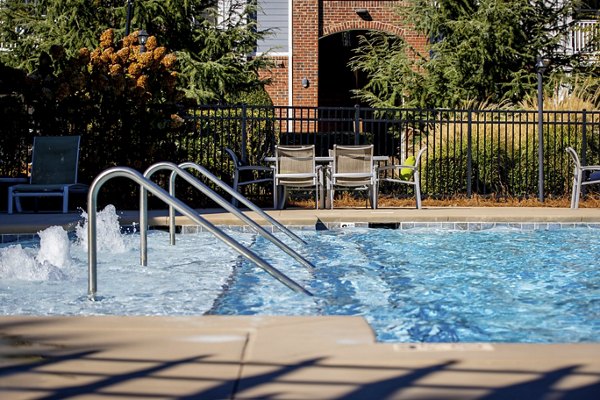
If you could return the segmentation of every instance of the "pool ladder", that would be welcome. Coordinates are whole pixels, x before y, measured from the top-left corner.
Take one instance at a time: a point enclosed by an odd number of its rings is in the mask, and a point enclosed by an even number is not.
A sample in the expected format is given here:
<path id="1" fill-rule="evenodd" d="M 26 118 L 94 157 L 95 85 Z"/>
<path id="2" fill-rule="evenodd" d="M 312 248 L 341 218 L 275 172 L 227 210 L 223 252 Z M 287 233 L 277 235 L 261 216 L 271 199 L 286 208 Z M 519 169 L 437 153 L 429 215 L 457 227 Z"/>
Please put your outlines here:
<path id="1" fill-rule="evenodd" d="M 115 167 L 107 169 L 98 175 L 91 184 L 88 196 L 88 296 L 89 300 L 96 300 L 97 284 L 97 239 L 96 227 L 97 197 L 102 185 L 112 178 L 119 177 L 128 178 L 140 185 L 140 262 L 142 266 L 147 265 L 147 231 L 148 227 L 147 204 L 147 194 L 150 192 L 169 206 L 169 221 L 170 243 L 175 245 L 175 215 L 177 211 L 215 235 L 220 240 L 257 265 L 289 288 L 297 292 L 313 296 L 310 292 L 267 262 L 262 258 L 201 216 L 193 209 L 175 197 L 175 179 L 178 175 L 206 195 L 222 207 L 246 223 L 261 235 L 269 240 L 310 270 L 316 268 L 311 263 L 218 194 L 183 168 L 194 169 L 216 184 L 228 193 L 296 241 L 304 244 L 304 241 L 232 188 L 224 183 L 205 168 L 197 164 L 189 162 L 178 165 L 168 162 L 159 162 L 148 168 L 144 174 L 127 167 Z M 170 170 L 169 193 L 151 180 L 152 175 L 159 170 Z"/>

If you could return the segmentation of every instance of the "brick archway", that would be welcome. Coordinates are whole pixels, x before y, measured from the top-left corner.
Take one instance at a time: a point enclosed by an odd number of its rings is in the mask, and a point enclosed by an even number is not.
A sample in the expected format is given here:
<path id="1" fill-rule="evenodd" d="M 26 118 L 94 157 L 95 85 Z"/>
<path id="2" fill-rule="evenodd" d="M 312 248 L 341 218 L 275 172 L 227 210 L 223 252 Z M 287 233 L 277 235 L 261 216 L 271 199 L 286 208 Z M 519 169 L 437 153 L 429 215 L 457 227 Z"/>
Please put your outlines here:
<path id="1" fill-rule="evenodd" d="M 359 46 L 359 37 L 367 34 L 367 30 L 350 29 L 330 34 L 319 39 L 318 77 L 319 85 L 317 93 L 319 106 L 330 107 L 352 107 L 357 105 L 368 106 L 354 97 L 354 90 L 363 88 L 367 82 L 367 76 L 365 72 L 352 70 L 348 63 L 355 54 L 354 50 Z"/>
<path id="2" fill-rule="evenodd" d="M 323 33 L 319 40 L 327 36 L 338 33 L 351 30 L 379 31 L 391 34 L 404 38 L 406 31 L 405 29 L 391 24 L 378 21 L 349 21 L 351 22 L 342 23 L 330 26 L 323 30 Z"/>
<path id="3" fill-rule="evenodd" d="M 374 0 L 370 1 L 344 0 L 293 0 L 292 5 L 290 33 L 291 48 L 288 56 L 276 59 L 278 66 L 270 75 L 274 82 L 268 89 L 276 105 L 319 106 L 319 41 L 335 34 L 346 31 L 381 31 L 402 37 L 411 47 L 424 52 L 427 40 L 410 29 L 409 25 L 403 22 L 394 9 L 402 4 L 402 0 Z M 368 17 L 361 16 L 361 9 L 368 10 Z"/>
<path id="4" fill-rule="evenodd" d="M 359 37 L 371 32 L 383 32 L 405 40 L 406 31 L 403 27 L 380 21 L 353 20 L 345 22 L 326 26 L 323 30 L 323 34 L 319 39 L 319 49 L 317 62 L 318 78 L 317 101 L 319 106 L 332 107 L 350 107 L 358 105 L 368 106 L 355 97 L 354 90 L 361 89 L 368 81 L 368 77 L 365 72 L 352 70 L 349 66 L 350 59 L 356 54 L 354 50 L 359 46 Z"/>

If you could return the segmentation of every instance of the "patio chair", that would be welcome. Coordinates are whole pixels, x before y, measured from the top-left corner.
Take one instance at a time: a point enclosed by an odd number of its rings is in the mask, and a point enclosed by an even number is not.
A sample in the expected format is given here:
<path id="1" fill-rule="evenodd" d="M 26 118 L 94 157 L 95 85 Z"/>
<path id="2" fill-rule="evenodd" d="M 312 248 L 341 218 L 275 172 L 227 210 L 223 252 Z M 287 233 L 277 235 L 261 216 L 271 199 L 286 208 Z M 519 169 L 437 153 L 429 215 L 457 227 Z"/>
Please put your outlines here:
<path id="1" fill-rule="evenodd" d="M 331 154 L 333 158 L 328 176 L 328 189 L 330 206 L 333 210 L 335 190 L 341 188 L 357 190 L 368 190 L 370 203 L 373 209 L 377 208 L 378 187 L 376 167 L 373 160 L 373 145 L 354 145 L 348 146 L 334 145 Z"/>
<path id="2" fill-rule="evenodd" d="M 77 183 L 77 178 L 80 136 L 46 136 L 44 137 L 35 137 L 33 142 L 32 161 L 30 183 L 15 185 L 8 188 L 8 213 L 13 214 L 13 203 L 18 212 L 22 212 L 20 197 L 62 197 L 62 213 L 68 213 L 69 193 L 87 193 L 88 185 Z"/>
<path id="3" fill-rule="evenodd" d="M 419 169 L 422 154 L 426 151 L 427 147 L 423 147 L 414 158 L 412 157 L 407 158 L 401 165 L 387 165 L 379 168 L 379 172 L 392 171 L 390 176 L 387 176 L 379 177 L 379 182 L 389 182 L 409 185 L 414 187 L 414 191 L 416 200 L 416 209 L 422 209 L 421 200 L 420 180 Z"/>
<path id="4" fill-rule="evenodd" d="M 572 158 L 574 164 L 573 175 L 573 185 L 570 209 L 577 209 L 579 204 L 579 200 L 581 196 L 582 187 L 586 185 L 596 184 L 600 184 L 600 165 L 594 165 L 582 166 L 577 153 L 572 147 L 567 147 L 566 150 Z M 585 180 L 583 179 L 585 174 Z"/>
<path id="5" fill-rule="evenodd" d="M 274 191 L 276 195 L 275 208 L 280 209 L 284 208 L 289 190 L 315 190 L 316 208 L 319 209 L 319 192 L 321 191 L 320 166 L 316 166 L 315 155 L 315 145 L 287 146 L 275 146 L 275 158 Z"/>
<path id="6" fill-rule="evenodd" d="M 273 180 L 273 168 L 267 166 L 249 165 L 241 160 L 233 150 L 229 148 L 225 148 L 225 150 L 232 160 L 234 168 L 233 184 L 232 187 L 236 192 L 241 192 L 240 188 L 248 185 L 266 183 L 268 182 L 272 184 Z M 232 198 L 231 204 L 237 207 L 238 203 L 237 199 Z M 275 207 L 276 199 L 275 192 L 273 196 Z"/>

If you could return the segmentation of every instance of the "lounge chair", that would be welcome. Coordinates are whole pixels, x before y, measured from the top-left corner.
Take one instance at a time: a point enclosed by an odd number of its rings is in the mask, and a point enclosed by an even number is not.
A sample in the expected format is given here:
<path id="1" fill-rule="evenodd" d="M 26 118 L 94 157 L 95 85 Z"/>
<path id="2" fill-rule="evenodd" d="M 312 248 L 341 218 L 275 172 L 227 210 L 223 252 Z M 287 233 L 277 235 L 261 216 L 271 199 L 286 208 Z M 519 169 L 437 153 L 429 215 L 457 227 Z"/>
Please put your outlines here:
<path id="1" fill-rule="evenodd" d="M 16 185 L 8 187 L 8 213 L 13 214 L 13 203 L 18 212 L 22 211 L 20 197 L 62 197 L 62 213 L 68 213 L 69 193 L 87 193 L 88 186 L 77 182 L 77 178 L 80 136 L 62 136 L 58 137 L 44 136 L 44 137 L 34 137 L 30 183 Z"/>
<path id="2" fill-rule="evenodd" d="M 225 148 L 225 150 L 232 160 L 234 168 L 234 175 L 232 188 L 237 192 L 241 192 L 240 188 L 248 185 L 266 183 L 268 182 L 272 184 L 273 180 L 273 168 L 267 166 L 249 165 L 241 160 L 233 150 L 229 148 Z M 238 203 L 237 199 L 232 198 L 231 204 L 237 207 Z M 276 199 L 275 192 L 273 196 L 275 207 Z"/>
<path id="3" fill-rule="evenodd" d="M 315 155 L 315 149 L 314 145 L 302 145 L 298 146 L 275 146 L 275 158 L 274 191 L 276 196 L 275 209 L 283 209 L 287 198 L 288 190 L 298 189 L 305 190 L 315 190 L 316 208 L 319 209 L 319 193 L 321 189 L 320 182 L 320 166 L 316 166 Z"/>
<path id="4" fill-rule="evenodd" d="M 571 202 L 571 209 L 577 209 L 579 204 L 579 200 L 581 196 L 582 186 L 587 185 L 596 184 L 600 183 L 600 165 L 594 165 L 582 166 L 577 153 L 572 147 L 567 147 L 566 150 L 572 158 L 574 164 L 573 175 L 573 184 Z M 585 180 L 583 179 L 585 174 Z"/>
<path id="5" fill-rule="evenodd" d="M 348 146 L 334 145 L 331 154 L 333 158 L 331 165 L 331 170 L 328 176 L 328 187 L 330 206 L 333 209 L 335 190 L 341 188 L 349 188 L 355 190 L 368 190 L 371 207 L 377 209 L 378 188 L 377 175 L 377 170 L 373 160 L 373 145 L 358 145 Z"/>
<path id="6" fill-rule="evenodd" d="M 379 168 L 379 172 L 386 172 L 386 173 L 383 177 L 379 176 L 379 182 L 388 182 L 404 184 L 413 186 L 416 200 L 416 209 L 422 209 L 421 200 L 420 180 L 419 169 L 422 154 L 426 151 L 427 147 L 423 147 L 414 158 L 407 158 L 401 165 L 388 165 Z M 391 171 L 391 173 L 388 177 L 387 171 Z"/>

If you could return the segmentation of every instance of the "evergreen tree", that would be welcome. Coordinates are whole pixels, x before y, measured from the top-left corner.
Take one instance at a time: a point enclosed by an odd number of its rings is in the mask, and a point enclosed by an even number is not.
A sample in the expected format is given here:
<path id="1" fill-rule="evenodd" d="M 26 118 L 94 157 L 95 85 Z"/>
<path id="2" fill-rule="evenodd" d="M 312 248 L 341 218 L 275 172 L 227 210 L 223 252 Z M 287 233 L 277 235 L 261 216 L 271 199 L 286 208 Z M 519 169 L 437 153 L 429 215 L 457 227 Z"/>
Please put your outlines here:
<path id="1" fill-rule="evenodd" d="M 50 48 L 55 45 L 63 46 L 69 55 L 74 55 L 82 48 L 86 47 L 90 48 L 98 46 L 98 39 L 103 31 L 108 28 L 124 24 L 124 7 L 120 4 L 125 2 L 93 0 L 37 0 L 33 1 L 15 0 L 5 0 L 0 6 L 0 42 L 11 50 L 0 53 L 1 60 L 10 65 L 32 71 L 36 64 L 40 54 L 44 52 L 48 53 Z"/>
<path id="2" fill-rule="evenodd" d="M 253 16 L 257 11 L 252 2 L 232 2 L 230 9 L 222 10 L 222 22 L 217 19 L 216 1 L 212 0 L 133 0 L 133 16 L 130 23 L 132 32 L 143 28 L 177 56 L 181 70 L 179 85 L 185 89 L 187 95 L 201 102 L 227 102 L 231 96 L 261 86 L 264 82 L 259 79 L 258 70 L 268 64 L 264 56 L 250 57 L 257 43 L 267 32 L 258 31 Z M 126 28 L 127 4 L 126 0 L 38 0 L 34 1 L 4 0 L 0 5 L 0 41 L 9 51 L 0 52 L 0 61 L 10 66 L 23 68 L 29 72 L 33 70 L 41 53 L 46 52 L 54 45 L 61 45 L 69 55 L 74 55 L 82 48 L 93 48 L 98 46 L 98 37 L 108 28 L 113 28 L 117 36 L 123 38 Z"/>
<path id="3" fill-rule="evenodd" d="M 422 106 L 453 107 L 467 101 L 472 102 L 516 103 L 536 88 L 536 61 L 540 56 L 550 61 L 547 73 L 581 67 L 580 55 L 564 52 L 564 38 L 573 25 L 572 14 L 579 1 L 511 0 L 409 0 L 397 10 L 405 21 L 412 21 L 415 30 L 429 39 L 429 54 L 420 54 L 407 46 L 402 39 L 382 33 L 374 33 L 362 39 L 360 48 L 351 63 L 353 69 L 367 72 L 372 82 L 356 92 L 357 96 L 373 105 L 382 106 Z"/>

